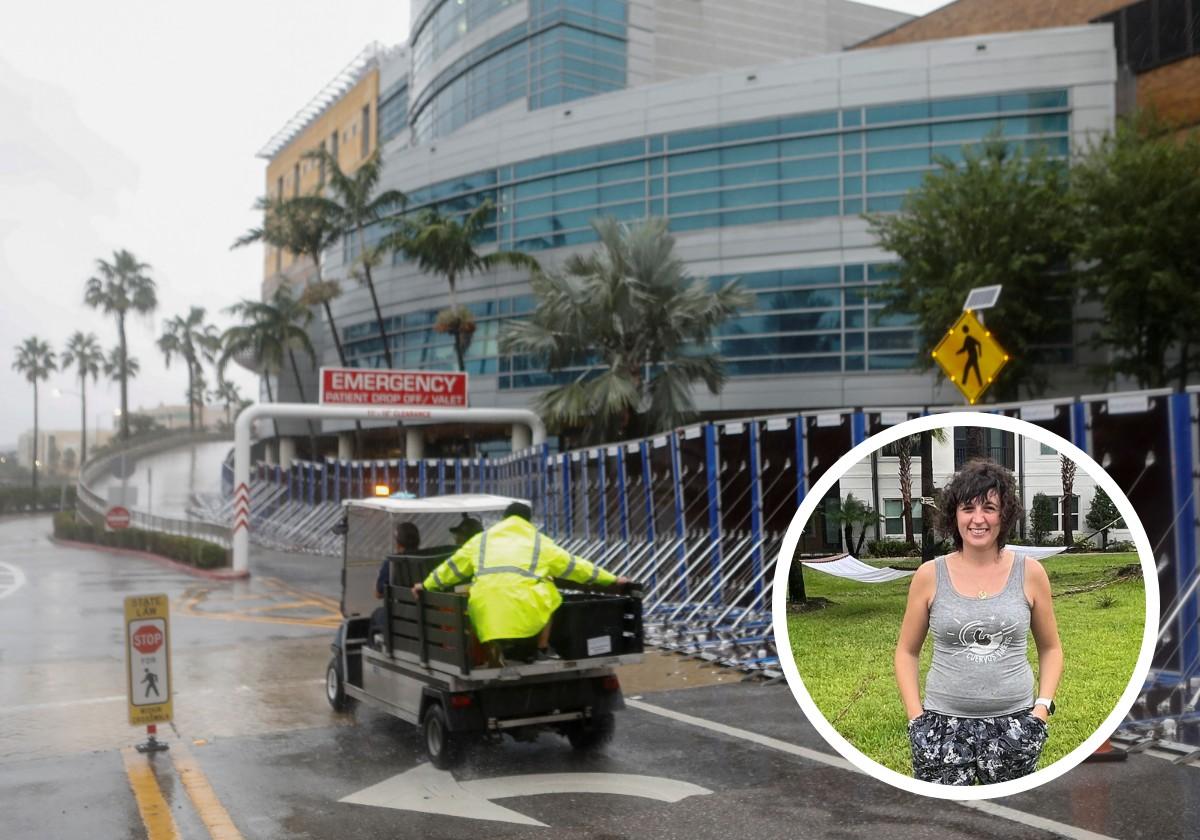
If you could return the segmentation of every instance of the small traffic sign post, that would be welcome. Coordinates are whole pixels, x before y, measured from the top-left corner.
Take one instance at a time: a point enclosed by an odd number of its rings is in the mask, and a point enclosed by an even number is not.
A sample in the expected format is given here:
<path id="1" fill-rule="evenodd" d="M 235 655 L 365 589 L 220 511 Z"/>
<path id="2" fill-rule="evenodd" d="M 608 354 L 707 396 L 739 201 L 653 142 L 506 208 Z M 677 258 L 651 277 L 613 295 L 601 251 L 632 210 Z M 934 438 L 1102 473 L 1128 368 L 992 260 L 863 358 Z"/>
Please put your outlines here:
<path id="1" fill-rule="evenodd" d="M 169 603 L 166 595 L 128 596 L 124 601 L 129 721 L 134 726 L 147 725 L 148 741 L 137 745 L 138 752 L 150 752 L 168 749 L 168 745 L 156 740 L 156 725 L 172 720 L 171 682 L 169 658 Z"/>
<path id="2" fill-rule="evenodd" d="M 105 521 L 106 525 L 109 530 L 120 530 L 130 528 L 131 520 L 131 513 L 126 507 L 117 505 L 108 509 L 105 515 Z"/>
<path id="3" fill-rule="evenodd" d="M 1009 356 L 989 330 L 976 318 L 972 310 L 963 312 L 932 352 L 933 358 L 971 405 L 975 404 L 984 391 L 994 382 L 996 376 L 1009 360 Z"/>

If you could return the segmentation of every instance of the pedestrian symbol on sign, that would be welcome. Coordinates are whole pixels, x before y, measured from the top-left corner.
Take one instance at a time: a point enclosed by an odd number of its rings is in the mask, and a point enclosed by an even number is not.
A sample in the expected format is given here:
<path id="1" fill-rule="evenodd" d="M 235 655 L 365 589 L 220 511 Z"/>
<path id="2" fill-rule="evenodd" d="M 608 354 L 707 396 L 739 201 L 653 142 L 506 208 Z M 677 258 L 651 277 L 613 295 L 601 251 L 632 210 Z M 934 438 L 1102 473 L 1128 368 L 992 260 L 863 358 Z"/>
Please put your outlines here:
<path id="1" fill-rule="evenodd" d="M 965 386 L 968 381 L 969 371 L 974 370 L 978 385 L 982 387 L 983 383 L 979 365 L 979 359 L 982 349 L 981 343 L 970 335 L 970 328 L 965 323 L 962 327 L 962 331 L 965 336 L 963 343 L 956 355 L 967 354 L 967 359 L 962 372 L 961 383 Z"/>
<path id="2" fill-rule="evenodd" d="M 148 700 L 152 690 L 156 697 L 161 696 L 158 690 L 157 685 L 158 676 L 147 668 L 144 671 L 145 675 L 141 681 L 141 683 L 146 685 L 145 696 Z"/>

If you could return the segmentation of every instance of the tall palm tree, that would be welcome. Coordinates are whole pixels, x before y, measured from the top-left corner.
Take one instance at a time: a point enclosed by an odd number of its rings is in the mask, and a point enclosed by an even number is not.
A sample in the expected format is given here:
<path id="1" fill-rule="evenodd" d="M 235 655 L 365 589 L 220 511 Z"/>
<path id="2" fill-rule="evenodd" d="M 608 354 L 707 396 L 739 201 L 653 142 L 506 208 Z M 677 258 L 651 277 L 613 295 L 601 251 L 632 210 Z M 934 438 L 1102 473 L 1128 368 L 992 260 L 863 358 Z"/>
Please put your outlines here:
<path id="1" fill-rule="evenodd" d="M 920 445 L 921 433 L 916 433 L 902 438 L 883 448 L 883 454 L 898 457 L 898 478 L 901 497 L 905 542 L 915 545 L 912 505 L 912 449 Z M 945 430 L 939 428 L 931 431 L 933 439 L 943 444 L 947 440 Z"/>
<path id="2" fill-rule="evenodd" d="M 309 283 L 300 299 L 303 304 L 310 306 L 321 305 L 324 311 L 340 364 L 344 367 L 346 363 L 344 352 L 329 303 L 341 293 L 340 286 L 334 281 L 324 281 L 321 263 L 321 255 L 341 238 L 343 231 L 339 212 L 330 205 L 307 196 L 289 199 L 263 197 L 255 205 L 265 213 L 263 227 L 253 228 L 234 242 L 232 248 L 242 247 L 258 241 L 286 250 L 294 255 L 308 257 L 314 265 L 315 280 Z"/>
<path id="3" fill-rule="evenodd" d="M 87 448 L 86 421 L 87 417 L 86 398 L 86 384 L 88 376 L 91 376 L 93 383 L 97 383 L 104 360 L 104 355 L 94 332 L 85 334 L 81 331 L 76 331 L 69 339 L 61 358 L 61 369 L 65 371 L 73 365 L 80 380 L 81 418 L 81 441 L 79 463 L 81 469 L 87 459 Z"/>
<path id="4" fill-rule="evenodd" d="M 148 264 L 138 262 L 134 255 L 124 249 L 114 252 L 112 263 L 100 259 L 96 260 L 98 274 L 87 281 L 85 293 L 85 303 L 92 308 L 100 309 L 116 318 L 119 341 L 118 348 L 121 360 L 117 368 L 120 372 L 121 418 L 120 437 L 123 441 L 129 437 L 128 386 L 127 366 L 124 361 L 128 355 L 125 324 L 126 314 L 131 311 L 142 314 L 150 314 L 157 306 L 156 287 L 154 281 L 144 273 L 151 268 Z"/>
<path id="5" fill-rule="evenodd" d="M 217 364 L 219 378 L 224 379 L 223 374 L 229 362 L 235 355 L 246 354 L 257 360 L 267 380 L 268 399 L 274 401 L 269 378 L 270 372 L 281 373 L 286 358 L 289 363 L 302 401 L 307 402 L 296 356 L 297 349 L 305 354 L 312 364 L 316 364 L 316 354 L 306 329 L 312 318 L 312 312 L 293 296 L 287 285 L 281 285 L 274 293 L 269 303 L 245 299 L 227 308 L 227 312 L 241 319 L 242 323 L 229 328 L 222 334 L 220 355 Z M 313 422 L 308 421 L 311 448 L 314 458 L 317 452 Z"/>
<path id="6" fill-rule="evenodd" d="M 243 399 L 237 384 L 219 377 L 216 388 L 210 392 L 210 398 L 224 405 L 226 425 L 231 427 L 233 422 L 232 411 L 233 405 L 242 405 Z"/>
<path id="7" fill-rule="evenodd" d="M 1073 533 L 1073 488 L 1078 464 L 1066 455 L 1060 455 L 1060 463 L 1062 490 L 1061 504 L 1062 526 L 1064 541 L 1064 546 L 1068 549 L 1072 548 L 1074 542 Z"/>
<path id="8" fill-rule="evenodd" d="M 196 426 L 195 419 L 197 400 L 203 410 L 204 389 L 203 380 L 203 360 L 213 362 L 220 345 L 220 339 L 214 326 L 204 323 L 205 308 L 192 306 L 187 316 L 175 316 L 166 322 L 163 335 L 157 341 L 169 368 L 173 355 L 182 358 L 187 366 L 188 386 L 189 429 L 194 431 Z"/>
<path id="9" fill-rule="evenodd" d="M 719 354 L 707 352 L 714 329 L 753 299 L 733 282 L 711 291 L 705 279 L 689 277 L 683 264 L 674 254 L 674 239 L 667 232 L 665 219 L 652 219 L 633 228 L 606 218 L 592 221 L 602 243 L 601 251 L 569 257 L 561 271 L 535 275 L 532 284 L 537 303 L 531 319 L 510 324 L 500 338 L 501 352 L 527 354 L 544 362 L 548 371 L 585 367 L 573 381 L 538 396 L 537 406 L 550 423 L 564 429 L 583 428 L 590 440 L 616 440 L 636 432 L 650 433 L 683 425 L 694 412 L 690 390 L 694 383 L 702 383 L 715 395 L 726 379 Z"/>
<path id="10" fill-rule="evenodd" d="M 38 381 L 48 379 L 50 373 L 57 369 L 55 355 L 47 343 L 34 336 L 26 339 L 15 347 L 16 356 L 11 368 L 23 375 L 33 386 L 34 398 L 34 417 L 32 459 L 32 486 L 35 509 L 37 504 L 38 476 L 38 443 L 39 427 L 38 404 Z"/>
<path id="11" fill-rule="evenodd" d="M 378 246 L 368 248 L 365 229 L 402 210 L 407 203 L 407 196 L 397 190 L 389 190 L 375 194 L 382 172 L 383 160 L 377 149 L 350 174 L 343 172 L 336 158 L 323 146 L 307 153 L 305 157 L 317 160 L 324 169 L 327 180 L 327 197 L 315 196 L 302 200 L 324 204 L 322 215 L 327 214 L 338 218 L 347 235 L 353 231 L 358 253 L 354 273 L 368 288 L 383 345 L 385 360 L 388 368 L 395 367 L 371 271 L 384 250 Z"/>
<path id="12" fill-rule="evenodd" d="M 452 335 L 459 371 L 465 371 L 465 354 L 475 330 L 475 320 L 468 308 L 458 305 L 457 284 L 461 277 L 507 265 L 536 272 L 540 267 L 535 259 L 521 252 L 499 251 L 480 255 L 474 247 L 494 208 L 490 200 L 486 200 L 472 211 L 462 222 L 455 218 L 441 215 L 435 210 L 427 210 L 420 215 L 415 223 L 405 221 L 380 244 L 387 248 L 403 252 L 407 257 L 416 261 L 421 270 L 446 277 L 452 305 L 438 314 L 435 329 Z"/>

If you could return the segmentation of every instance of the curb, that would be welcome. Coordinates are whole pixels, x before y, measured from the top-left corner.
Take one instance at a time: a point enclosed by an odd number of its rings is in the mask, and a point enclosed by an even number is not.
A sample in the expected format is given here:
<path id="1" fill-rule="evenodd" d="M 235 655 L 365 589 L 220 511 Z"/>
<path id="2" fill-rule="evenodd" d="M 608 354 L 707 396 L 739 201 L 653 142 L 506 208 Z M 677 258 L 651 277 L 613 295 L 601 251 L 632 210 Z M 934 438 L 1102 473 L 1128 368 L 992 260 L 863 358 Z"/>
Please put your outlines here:
<path id="1" fill-rule="evenodd" d="M 169 568 L 202 578 L 225 581 L 246 579 L 250 577 L 249 571 L 237 572 L 228 567 L 220 569 L 200 569 L 160 555 L 140 550 L 107 546 L 91 543 L 62 539 L 51 536 L 50 541 L 59 546 L 97 551 L 147 559 Z"/>

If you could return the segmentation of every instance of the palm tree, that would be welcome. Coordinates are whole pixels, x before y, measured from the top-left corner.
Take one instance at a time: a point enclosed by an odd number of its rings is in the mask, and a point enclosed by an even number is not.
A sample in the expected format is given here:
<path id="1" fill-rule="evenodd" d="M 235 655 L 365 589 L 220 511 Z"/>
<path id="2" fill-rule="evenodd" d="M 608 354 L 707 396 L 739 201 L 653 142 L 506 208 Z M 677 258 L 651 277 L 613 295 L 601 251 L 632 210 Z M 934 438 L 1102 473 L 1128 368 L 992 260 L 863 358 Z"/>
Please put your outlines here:
<path id="1" fill-rule="evenodd" d="M 879 514 L 866 503 L 849 494 L 845 499 L 841 500 L 838 505 L 827 512 L 827 517 L 843 531 L 847 552 L 856 557 L 861 556 L 862 547 L 866 536 L 868 526 L 879 521 Z M 856 540 L 854 533 L 855 528 L 861 526 Z"/>
<path id="2" fill-rule="evenodd" d="M 139 261 L 127 250 L 114 251 L 112 263 L 97 259 L 97 269 L 100 276 L 90 278 L 87 282 L 85 293 L 85 304 L 115 316 L 118 328 L 120 363 L 117 367 L 120 371 L 121 417 L 120 439 L 124 440 L 129 437 L 127 386 L 128 381 L 127 366 L 124 361 L 127 356 L 127 344 L 125 326 L 126 314 L 131 311 L 149 315 L 157 306 L 155 282 L 144 273 L 151 267 Z"/>
<path id="3" fill-rule="evenodd" d="M 104 362 L 104 356 L 95 334 L 76 331 L 69 339 L 61 358 L 61 369 L 65 371 L 74 365 L 80 380 L 81 418 L 81 440 L 79 462 L 81 468 L 87 462 L 87 451 L 86 420 L 87 416 L 86 399 L 86 382 L 89 374 L 95 384 L 97 382 Z"/>
<path id="4" fill-rule="evenodd" d="M 305 157 L 319 161 L 326 174 L 330 197 L 313 196 L 303 200 L 325 205 L 320 214 L 328 214 L 339 219 L 343 230 L 354 233 L 358 254 L 354 273 L 368 288 L 376 317 L 388 369 L 395 367 L 371 271 L 384 249 L 378 246 L 368 248 L 366 240 L 366 227 L 380 223 L 391 214 L 403 210 L 408 198 L 399 190 L 388 190 L 374 196 L 382 172 L 383 161 L 377 149 L 350 174 L 344 173 L 335 157 L 323 146 L 307 153 Z"/>
<path id="5" fill-rule="evenodd" d="M 902 504 L 902 516 L 904 525 L 905 543 L 915 545 L 912 505 L 912 449 L 920 444 L 921 433 L 916 433 L 900 439 L 884 447 L 883 454 L 898 457 L 898 478 Z M 931 429 L 932 438 L 941 444 L 947 440 L 945 429 Z"/>
<path id="6" fill-rule="evenodd" d="M 720 355 L 707 351 L 714 329 L 754 299 L 733 281 L 712 292 L 705 280 L 688 276 L 684 265 L 674 254 L 674 239 L 667 232 L 665 219 L 652 219 L 633 228 L 609 219 L 592 221 L 602 243 L 602 250 L 568 258 L 561 272 L 534 275 L 532 286 L 538 304 L 530 319 L 510 325 L 500 339 L 501 352 L 528 354 L 543 361 L 551 372 L 579 365 L 585 368 L 573 381 L 543 393 L 536 402 L 548 422 L 565 429 L 584 427 L 590 440 L 615 440 L 637 433 L 650 433 L 683 425 L 694 412 L 690 386 L 702 381 L 713 395 L 719 392 L 725 378 Z"/>
<path id="7" fill-rule="evenodd" d="M 108 356 L 103 360 L 102 372 L 108 379 L 119 382 L 124 378 L 135 378 L 140 372 L 140 364 L 138 358 L 122 354 L 120 346 L 115 346 L 109 350 Z M 124 416 L 129 413 L 122 409 L 120 413 Z"/>
<path id="8" fill-rule="evenodd" d="M 269 303 L 245 299 L 227 308 L 228 313 L 240 318 L 242 323 L 229 328 L 221 336 L 222 349 L 217 363 L 219 379 L 224 379 L 223 372 L 234 355 L 245 354 L 251 356 L 260 364 L 267 386 L 268 399 L 274 402 L 269 375 L 282 372 L 285 356 L 289 362 L 302 402 L 307 402 L 295 354 L 298 349 L 307 356 L 311 363 L 316 364 L 316 354 L 306 329 L 312 318 L 312 312 L 294 296 L 285 284 L 276 289 Z M 308 422 L 313 457 L 317 452 L 314 426 Z"/>
<path id="9" fill-rule="evenodd" d="M 204 323 L 205 308 L 192 306 L 187 316 L 175 316 L 166 322 L 163 335 L 158 339 L 158 346 L 164 354 L 168 368 L 174 355 L 181 357 L 187 366 L 188 384 L 189 429 L 195 431 L 195 412 L 198 401 L 202 412 L 204 395 L 202 360 L 213 361 L 220 345 L 220 339 L 214 326 Z"/>
<path id="10" fill-rule="evenodd" d="M 16 357 L 11 367 L 26 378 L 33 386 L 34 396 L 34 417 L 32 459 L 32 486 L 35 509 L 37 505 L 38 475 L 38 380 L 46 380 L 51 372 L 57 369 L 55 355 L 48 344 L 34 336 L 26 339 L 15 347 Z"/>
<path id="11" fill-rule="evenodd" d="M 336 243 L 342 235 L 340 212 L 322 201 L 307 196 L 289 199 L 263 197 L 255 205 L 264 212 L 264 225 L 260 228 L 253 228 L 233 243 L 232 249 L 260 241 L 312 260 L 316 279 L 308 284 L 300 300 L 306 306 L 321 305 L 324 310 L 340 364 L 346 366 L 344 352 L 330 306 L 330 301 L 340 295 L 341 290 L 337 281 L 324 281 L 321 264 L 321 257 L 324 251 Z"/>
<path id="12" fill-rule="evenodd" d="M 520 252 L 500 251 L 480 255 L 475 248 L 475 243 L 491 215 L 493 206 L 490 200 L 485 200 L 460 223 L 457 219 L 441 215 L 435 210 L 427 210 L 420 215 L 416 223 L 402 223 L 398 230 L 382 241 L 381 247 L 401 251 L 416 262 L 422 271 L 445 276 L 449 286 L 451 306 L 438 314 L 434 329 L 452 335 L 459 371 L 465 371 L 465 355 L 475 329 L 474 317 L 468 308 L 459 305 L 457 299 L 457 282 L 461 277 L 503 266 L 528 269 L 534 272 L 539 271 L 539 263 L 533 258 Z"/>
<path id="13" fill-rule="evenodd" d="M 1077 469 L 1077 465 L 1072 459 L 1065 455 L 1060 455 L 1060 463 L 1062 490 L 1061 505 L 1064 545 L 1069 551 L 1073 545 L 1073 487 Z"/>
<path id="14" fill-rule="evenodd" d="M 210 392 L 209 397 L 225 406 L 225 417 L 226 425 L 232 427 L 232 406 L 236 405 L 240 406 L 243 402 L 238 386 L 234 383 L 219 377 L 216 389 Z"/>

